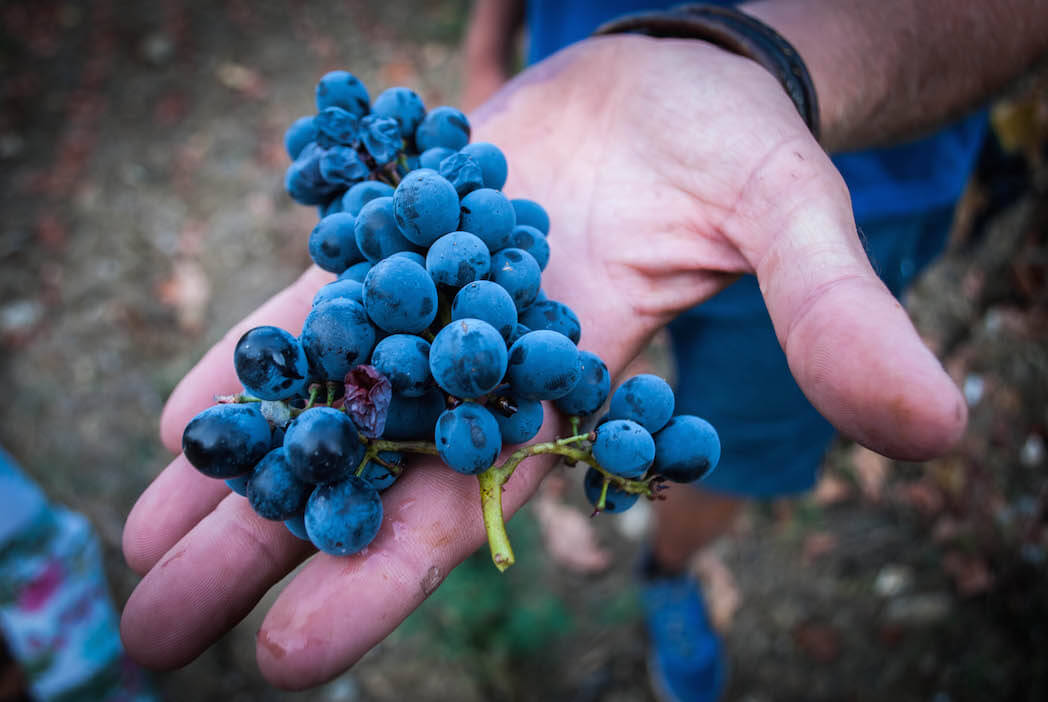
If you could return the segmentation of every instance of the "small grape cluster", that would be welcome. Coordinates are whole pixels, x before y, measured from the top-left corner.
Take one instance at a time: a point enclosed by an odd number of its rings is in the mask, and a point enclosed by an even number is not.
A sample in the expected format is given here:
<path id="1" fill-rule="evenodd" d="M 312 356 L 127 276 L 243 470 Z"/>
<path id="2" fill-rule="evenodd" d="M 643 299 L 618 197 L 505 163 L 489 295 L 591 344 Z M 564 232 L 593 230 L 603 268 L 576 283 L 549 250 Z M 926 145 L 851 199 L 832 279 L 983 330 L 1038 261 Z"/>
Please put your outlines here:
<path id="1" fill-rule="evenodd" d="M 531 455 L 551 454 L 588 465 L 584 490 L 597 511 L 621 512 L 643 496 L 656 498 L 665 481 L 691 482 L 707 475 L 716 465 L 721 448 L 715 429 L 697 416 L 673 415 L 675 400 L 668 383 L 654 375 L 639 375 L 625 382 L 611 398 L 610 409 L 591 433 L 579 427 L 607 402 L 611 384 L 608 369 L 596 353 L 578 349 L 580 322 L 569 306 L 544 296 L 540 277 L 549 260 L 549 216 L 537 202 L 503 195 L 508 164 L 494 144 L 470 141 L 470 125 L 464 114 L 446 105 L 427 112 L 420 97 L 404 87 L 390 88 L 371 102 L 363 83 L 347 72 L 325 74 L 316 88 L 318 114 L 300 118 L 286 131 L 285 144 L 292 161 L 285 178 L 286 191 L 298 202 L 319 207 L 321 219 L 308 238 L 313 262 L 339 277 L 319 290 L 299 336 L 269 325 L 247 331 L 236 344 L 233 362 L 244 392 L 223 398 L 191 420 L 183 433 L 183 450 L 190 463 L 207 476 L 224 479 L 265 519 L 283 520 L 292 533 L 331 555 L 359 553 L 378 534 L 383 512 L 381 495 L 405 469 L 405 453 L 437 454 L 451 470 L 478 477 L 485 524 L 495 563 L 502 570 L 514 562 L 502 515 L 501 489 L 520 462 Z M 494 465 L 504 445 L 524 444 L 536 436 L 544 420 L 543 400 L 571 418 L 572 435 L 519 448 L 500 465 Z"/>

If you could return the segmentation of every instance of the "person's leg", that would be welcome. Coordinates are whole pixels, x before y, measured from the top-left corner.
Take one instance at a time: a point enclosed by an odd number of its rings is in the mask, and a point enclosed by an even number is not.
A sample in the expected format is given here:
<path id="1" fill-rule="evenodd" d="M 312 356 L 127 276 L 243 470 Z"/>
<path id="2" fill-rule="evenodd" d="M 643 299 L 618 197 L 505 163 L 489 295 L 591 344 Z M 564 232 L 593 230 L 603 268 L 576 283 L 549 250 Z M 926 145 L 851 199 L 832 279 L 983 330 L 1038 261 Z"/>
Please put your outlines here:
<path id="1" fill-rule="evenodd" d="M 665 492 L 666 499 L 657 501 L 654 508 L 654 527 L 650 546 L 653 565 L 663 572 L 679 574 L 685 571 L 692 556 L 724 533 L 730 528 L 745 502 L 740 498 L 708 492 L 701 489 L 672 489 Z"/>

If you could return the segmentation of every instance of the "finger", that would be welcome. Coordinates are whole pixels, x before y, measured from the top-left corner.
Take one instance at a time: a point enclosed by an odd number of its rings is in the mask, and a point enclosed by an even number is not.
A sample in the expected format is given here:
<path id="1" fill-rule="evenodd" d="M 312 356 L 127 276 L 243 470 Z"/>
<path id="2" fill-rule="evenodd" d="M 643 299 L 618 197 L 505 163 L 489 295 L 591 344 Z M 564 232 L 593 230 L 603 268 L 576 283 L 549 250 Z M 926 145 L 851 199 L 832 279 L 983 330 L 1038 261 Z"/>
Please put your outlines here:
<path id="1" fill-rule="evenodd" d="M 257 326 L 266 325 L 278 326 L 296 334 L 300 332 L 302 323 L 310 309 L 315 292 L 322 285 L 331 280 L 331 275 L 313 265 L 297 281 L 274 296 L 230 330 L 219 342 L 215 344 L 181 381 L 168 400 L 161 418 L 161 437 L 165 446 L 175 454 L 181 450 L 182 432 L 190 419 L 205 408 L 214 404 L 214 395 L 238 392 L 241 388 L 233 367 L 233 352 L 236 344 L 245 331 Z"/>
<path id="2" fill-rule="evenodd" d="M 207 477 L 195 469 L 183 455 L 179 455 L 161 473 L 137 500 L 125 523 L 122 542 L 125 559 L 132 569 L 141 576 L 149 571 L 164 554 L 200 521 L 213 511 L 222 499 L 231 493 L 224 481 Z"/>
<path id="3" fill-rule="evenodd" d="M 918 335 L 904 309 L 875 274 L 858 237 L 846 188 L 824 152 L 807 144 L 791 143 L 779 151 L 766 179 L 758 178 L 750 197 L 757 204 L 736 223 L 762 228 L 766 237 L 750 253 L 768 310 L 795 379 L 813 405 L 845 434 L 876 451 L 899 459 L 922 460 L 944 453 L 962 436 L 968 412 L 957 388 Z"/>
<path id="4" fill-rule="evenodd" d="M 255 515 L 247 501 L 232 493 L 171 548 L 155 567 L 146 574 L 129 598 L 121 617 L 121 635 L 129 656 L 149 668 L 169 669 L 185 665 L 243 618 L 266 592 L 311 552 L 312 547 L 289 533 L 283 523 L 265 520 Z"/>
<path id="5" fill-rule="evenodd" d="M 344 671 L 397 627 L 439 584 L 448 573 L 485 541 L 482 519 L 477 480 L 434 464 L 411 469 L 384 497 L 387 507 L 377 539 L 357 556 L 342 558 L 319 554 L 300 571 L 271 608 L 258 634 L 256 653 L 262 674 L 274 685 L 288 689 L 300 689 L 321 683 Z M 553 463 L 542 456 L 523 463 L 504 487 L 503 504 L 507 518 L 532 494 Z"/>

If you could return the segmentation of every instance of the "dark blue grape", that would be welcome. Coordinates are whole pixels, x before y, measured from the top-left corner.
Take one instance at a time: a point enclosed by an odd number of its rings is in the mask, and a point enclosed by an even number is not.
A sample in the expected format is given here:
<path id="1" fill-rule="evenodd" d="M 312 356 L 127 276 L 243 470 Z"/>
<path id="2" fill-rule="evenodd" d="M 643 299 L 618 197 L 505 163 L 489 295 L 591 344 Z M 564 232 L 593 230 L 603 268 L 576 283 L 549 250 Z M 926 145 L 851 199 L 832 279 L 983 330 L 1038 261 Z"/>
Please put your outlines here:
<path id="1" fill-rule="evenodd" d="M 701 418 L 689 415 L 678 415 L 671 418 L 664 428 L 657 432 L 654 436 L 656 450 L 653 471 L 674 482 L 687 483 L 706 477 L 715 469 L 719 461 L 721 450 L 719 437 L 715 429 L 707 422 Z"/>
<path id="2" fill-rule="evenodd" d="M 452 319 L 457 320 L 471 318 L 483 320 L 495 328 L 504 339 L 511 335 L 517 323 L 517 310 L 510 295 L 503 287 L 492 281 L 480 280 L 468 284 L 461 288 L 455 296 L 452 303 Z"/>
<path id="3" fill-rule="evenodd" d="M 437 421 L 435 432 L 435 441 L 439 455 L 447 465 L 459 473 L 474 475 L 487 469 L 493 464 L 501 451 L 502 439 L 498 422 L 486 408 L 471 402 L 464 402 L 454 409 L 445 411 Z"/>
<path id="4" fill-rule="evenodd" d="M 236 477 L 250 471 L 269 450 L 270 440 L 270 427 L 255 403 L 247 404 L 222 404 L 211 407 L 196 415 L 185 428 L 182 440 L 182 449 L 187 460 L 202 473 L 210 477 L 223 479 Z"/>
<path id="5" fill-rule="evenodd" d="M 462 319 L 450 323 L 439 332 L 431 345 L 430 358 L 431 373 L 439 386 L 452 395 L 462 398 L 474 398 L 487 394 L 499 384 L 506 370 L 507 353 L 504 339 L 495 328 L 486 322 L 476 319 Z"/>
<path id="6" fill-rule="evenodd" d="M 356 242 L 360 250 L 371 263 L 375 263 L 399 251 L 414 250 L 418 248 L 402 234 L 394 216 L 393 197 L 378 197 L 367 202 L 357 215 L 355 233 Z"/>
<path id="7" fill-rule="evenodd" d="M 319 174 L 326 182 L 335 186 L 339 189 L 347 188 L 368 177 L 369 169 L 355 149 L 345 146 L 337 145 L 328 149 L 321 157 L 319 163 Z"/>
<path id="8" fill-rule="evenodd" d="M 446 158 L 456 152 L 456 150 L 443 147 L 434 147 L 423 152 L 419 158 L 419 167 L 435 170 L 439 170 L 440 163 Z"/>
<path id="9" fill-rule="evenodd" d="M 365 261 L 352 265 L 339 275 L 339 280 L 353 280 L 362 284 L 372 266 L 371 261 Z"/>
<path id="10" fill-rule="evenodd" d="M 643 374 L 632 377 L 622 384 L 613 394 L 609 408 L 609 414 L 612 419 L 628 419 L 636 422 L 652 433 L 659 431 L 669 420 L 673 414 L 675 403 L 673 391 L 666 381 L 654 374 Z"/>
<path id="11" fill-rule="evenodd" d="M 497 408 L 490 410 L 500 428 L 502 439 L 505 444 L 519 444 L 530 440 L 540 431 L 543 421 L 543 409 L 541 401 L 524 398 L 510 392 L 511 393 L 501 393 L 509 403 L 516 407 L 517 411 L 510 416 L 505 416 Z"/>
<path id="12" fill-rule="evenodd" d="M 577 316 L 568 306 L 560 302 L 551 300 L 536 300 L 519 314 L 520 322 L 535 330 L 542 329 L 554 331 L 565 335 L 574 343 L 578 344 L 581 334 L 581 327 Z"/>
<path id="13" fill-rule="evenodd" d="M 582 364 L 581 379 L 569 393 L 554 401 L 555 406 L 562 412 L 568 415 L 587 416 L 599 410 L 606 400 L 610 391 L 610 375 L 604 362 L 595 354 L 588 351 L 580 351 L 580 357 Z"/>
<path id="14" fill-rule="evenodd" d="M 415 251 L 400 251 L 391 255 L 390 258 L 400 257 L 409 260 L 423 268 L 425 268 L 426 260 L 423 255 Z"/>
<path id="15" fill-rule="evenodd" d="M 516 248 L 505 248 L 492 255 L 490 279 L 505 289 L 510 293 L 517 310 L 523 310 L 533 303 L 538 293 L 541 281 L 541 272 L 538 264 L 532 256 L 524 250 Z"/>
<path id="16" fill-rule="evenodd" d="M 309 365 L 305 351 L 297 339 L 284 330 L 273 326 L 263 326 L 251 329 L 238 340 L 234 353 L 234 364 L 237 375 L 247 391 L 254 396 L 264 400 L 284 400 L 300 395 L 306 391 L 309 383 Z"/>
<path id="17" fill-rule="evenodd" d="M 381 117 L 372 114 L 363 118 L 360 123 L 360 137 L 365 148 L 378 165 L 383 165 L 395 159 L 401 151 L 402 141 L 398 124 L 395 119 Z"/>
<path id="18" fill-rule="evenodd" d="M 305 513 L 305 526 L 310 539 L 317 548 L 326 553 L 338 556 L 351 555 L 364 549 L 377 535 L 382 521 L 383 507 L 378 491 L 356 476 L 352 475 L 342 481 L 317 487 L 309 498 Z"/>
<path id="19" fill-rule="evenodd" d="M 638 494 L 627 493 L 611 484 L 609 484 L 605 498 L 605 506 L 603 511 L 607 513 L 621 513 L 634 505 L 639 498 Z M 604 482 L 604 475 L 590 466 L 585 474 L 584 483 L 584 493 L 591 504 L 596 508 L 598 505 Z"/>
<path id="20" fill-rule="evenodd" d="M 357 429 L 350 418 L 343 412 L 327 407 L 314 407 L 303 412 L 289 426 L 286 432 L 284 446 L 289 466 L 299 480 L 313 484 L 325 483 L 340 480 L 356 469 L 363 457 L 365 449 L 359 438 Z"/>
<path id="21" fill-rule="evenodd" d="M 324 380 L 342 381 L 350 370 L 367 359 L 375 343 L 375 330 L 369 321 L 364 306 L 352 299 L 337 299 L 315 306 L 305 320 L 300 340 L 312 365 L 322 374 Z"/>
<path id="22" fill-rule="evenodd" d="M 329 107 L 319 112 L 314 119 L 314 127 L 317 135 L 316 142 L 322 147 L 328 149 L 335 146 L 352 146 L 357 140 L 360 127 L 360 121 L 359 117 L 339 107 Z"/>
<path id="23" fill-rule="evenodd" d="M 510 335 L 506 338 L 507 346 L 510 347 L 521 337 L 532 330 L 523 324 L 517 323 Z"/>
<path id="24" fill-rule="evenodd" d="M 311 258 L 320 268 L 333 273 L 340 274 L 353 264 L 365 260 L 355 241 L 355 217 L 349 213 L 340 212 L 327 216 L 319 222 L 310 234 L 308 247 Z"/>
<path id="25" fill-rule="evenodd" d="M 225 481 L 232 491 L 239 495 L 246 497 L 247 483 L 251 476 L 251 472 L 232 478 L 226 479 Z"/>
<path id="26" fill-rule="evenodd" d="M 377 343 L 372 354 L 371 365 L 380 373 L 388 378 L 395 392 L 408 397 L 420 397 L 425 391 L 431 378 L 429 367 L 430 344 L 420 337 L 407 334 L 394 334 Z"/>
<path id="27" fill-rule="evenodd" d="M 394 190 L 392 186 L 383 182 L 374 180 L 364 180 L 349 188 L 343 196 L 342 201 L 343 211 L 356 216 L 367 202 L 380 197 L 392 197 Z"/>
<path id="28" fill-rule="evenodd" d="M 393 196 L 393 210 L 396 222 L 404 236 L 413 243 L 428 247 L 440 237 L 457 229 L 459 214 L 459 200 L 454 186 L 438 173 L 428 169 L 419 169 L 408 174 L 397 187 Z"/>
<path id="29" fill-rule="evenodd" d="M 247 486 L 247 497 L 254 511 L 263 518 L 278 521 L 284 521 L 301 512 L 304 508 L 313 486 L 298 479 L 288 464 L 285 448 L 278 448 L 270 452 L 261 460 L 252 473 Z"/>
<path id="30" fill-rule="evenodd" d="M 316 141 L 316 129 L 313 123 L 313 116 L 303 116 L 294 121 L 285 133 L 284 141 L 287 152 L 292 160 L 296 159 L 308 143 Z"/>
<path id="31" fill-rule="evenodd" d="M 473 159 L 461 152 L 454 152 L 439 163 L 438 173 L 452 183 L 459 197 L 464 196 L 474 190 L 484 187 L 482 172 L 480 167 Z"/>
<path id="32" fill-rule="evenodd" d="M 441 106 L 430 111 L 419 125 L 415 133 L 415 142 L 420 153 L 435 147 L 445 147 L 456 151 L 468 144 L 471 131 L 469 121 L 462 112 L 452 107 L 446 106 Z"/>
<path id="33" fill-rule="evenodd" d="M 397 393 L 392 396 L 387 416 L 383 437 L 392 440 L 428 440 L 432 438 L 436 420 L 446 408 L 444 394 L 438 388 L 431 388 L 418 398 L 406 397 Z"/>
<path id="34" fill-rule="evenodd" d="M 518 224 L 513 230 L 510 238 L 511 246 L 526 251 L 534 257 L 539 266 L 540 270 L 545 270 L 550 256 L 550 248 L 545 236 L 536 228 L 529 225 Z"/>
<path id="35" fill-rule="evenodd" d="M 396 120 L 399 128 L 400 136 L 408 140 L 413 140 L 416 129 L 422 122 L 426 114 L 425 106 L 421 98 L 414 92 L 404 87 L 393 87 L 384 91 L 377 97 L 372 105 L 372 114 Z"/>
<path id="36" fill-rule="evenodd" d="M 509 245 L 511 233 L 516 223 L 514 211 L 507 198 L 497 190 L 482 188 L 466 195 L 461 201 L 461 217 L 458 229 L 473 233 L 486 243 L 490 251 L 495 252 L 505 248 Z"/>
<path id="37" fill-rule="evenodd" d="M 596 431 L 596 438 L 593 444 L 593 456 L 605 470 L 617 476 L 629 479 L 637 479 L 643 476 L 654 460 L 655 454 L 655 444 L 651 434 L 641 425 L 629 420 L 613 419 L 599 426 Z"/>
<path id="38" fill-rule="evenodd" d="M 511 203 L 516 215 L 516 220 L 518 225 L 526 225 L 534 227 L 547 236 L 549 235 L 550 225 L 549 216 L 541 205 L 529 199 L 518 198 L 511 200 Z"/>
<path id="39" fill-rule="evenodd" d="M 345 192 L 336 192 L 326 204 L 318 207 L 318 213 L 321 219 L 330 215 L 342 212 L 342 199 Z"/>
<path id="40" fill-rule="evenodd" d="M 334 194 L 345 186 L 330 183 L 323 177 L 320 171 L 320 162 L 327 151 L 312 142 L 305 146 L 297 158 L 288 168 L 285 174 L 285 188 L 288 193 L 295 201 L 305 205 L 325 205 Z"/>
<path id="41" fill-rule="evenodd" d="M 434 321 L 437 310 L 437 291 L 432 279 L 423 267 L 412 261 L 401 257 L 390 257 L 375 264 L 365 278 L 363 291 L 364 305 L 369 316 L 379 328 L 391 333 L 405 332 L 417 333 L 426 329 Z"/>
<path id="42" fill-rule="evenodd" d="M 540 400 L 553 400 L 565 395 L 573 389 L 582 374 L 578 350 L 572 342 L 563 335 L 549 330 L 536 330 L 523 335 L 510 349 L 506 376 L 514 392 L 526 398 Z"/>
<path id="43" fill-rule="evenodd" d="M 402 154 L 404 158 L 402 163 L 398 161 L 396 169 L 398 175 L 402 177 L 406 175 L 410 172 L 420 168 L 420 160 L 418 155 L 406 154 Z"/>
<path id="44" fill-rule="evenodd" d="M 369 460 L 360 477 L 373 488 L 381 492 L 391 486 L 397 479 L 401 473 L 373 460 Z M 389 451 L 380 451 L 378 457 L 383 461 L 394 466 L 401 467 L 403 463 L 403 455 L 397 452 Z"/>
<path id="45" fill-rule="evenodd" d="M 323 286 L 314 297 L 312 305 L 314 307 L 322 303 L 337 299 L 349 299 L 354 300 L 362 304 L 362 283 L 351 279 L 346 278 L 336 280 Z"/>
<path id="46" fill-rule="evenodd" d="M 289 532 L 293 534 L 297 538 L 303 541 L 310 541 L 308 534 L 305 530 L 304 511 L 284 521 L 284 523 Z"/>
<path id="47" fill-rule="evenodd" d="M 490 270 L 490 253 L 483 241 L 471 233 L 458 231 L 444 235 L 432 244 L 426 256 L 426 268 L 436 284 L 457 288 L 484 278 Z"/>
<path id="48" fill-rule="evenodd" d="M 365 86 L 353 75 L 345 71 L 338 70 L 325 74 L 318 83 L 316 90 L 316 103 L 318 112 L 332 106 L 339 107 L 359 117 L 366 115 L 370 110 L 370 100 Z"/>
<path id="49" fill-rule="evenodd" d="M 508 171 L 506 159 L 500 149 L 491 143 L 485 142 L 474 142 L 462 147 L 460 153 L 467 155 L 479 165 L 483 175 L 483 187 L 500 190 L 506 182 Z"/>

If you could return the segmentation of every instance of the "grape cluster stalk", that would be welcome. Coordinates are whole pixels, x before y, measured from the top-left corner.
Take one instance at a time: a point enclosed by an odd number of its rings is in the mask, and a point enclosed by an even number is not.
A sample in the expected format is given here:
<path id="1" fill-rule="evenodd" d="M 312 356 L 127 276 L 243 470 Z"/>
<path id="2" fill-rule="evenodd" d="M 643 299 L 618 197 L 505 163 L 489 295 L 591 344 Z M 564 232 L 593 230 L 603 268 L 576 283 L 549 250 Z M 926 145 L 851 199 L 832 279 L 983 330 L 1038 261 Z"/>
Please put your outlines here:
<path id="1" fill-rule="evenodd" d="M 477 476 L 484 522 L 494 564 L 503 571 L 515 562 L 502 511 L 502 488 L 526 457 L 551 454 L 586 467 L 583 489 L 596 512 L 622 512 L 643 497 L 656 500 L 668 481 L 686 483 L 708 476 L 720 459 L 720 443 L 715 429 L 701 417 L 674 415 L 675 399 L 670 385 L 655 375 L 637 375 L 612 393 L 608 368 L 596 353 L 578 348 L 582 330 L 577 315 L 564 303 L 545 297 L 540 280 L 550 258 L 550 217 L 538 202 L 506 197 L 507 161 L 497 145 L 470 141 L 470 123 L 461 111 L 445 105 L 428 111 L 419 96 L 405 87 L 390 88 L 371 100 L 365 85 L 347 71 L 332 71 L 316 87 L 317 114 L 296 119 L 284 136 L 291 163 L 285 174 L 285 189 L 296 202 L 317 207 L 320 220 L 309 236 L 309 252 L 316 265 L 338 277 L 318 291 L 298 337 L 273 325 L 252 328 L 237 342 L 233 361 L 243 392 L 223 397 L 191 420 L 183 433 L 183 450 L 190 463 L 206 476 L 224 480 L 264 518 L 283 521 L 291 533 L 331 555 L 360 553 L 378 534 L 383 514 L 382 494 L 409 468 L 411 454 L 435 455 L 454 472 Z M 552 441 L 528 444 L 539 432 L 549 405 L 570 419 L 571 434 Z M 608 409 L 591 430 L 582 430 L 607 403 Z M 504 446 L 520 446 L 498 464 Z"/>

